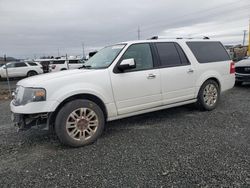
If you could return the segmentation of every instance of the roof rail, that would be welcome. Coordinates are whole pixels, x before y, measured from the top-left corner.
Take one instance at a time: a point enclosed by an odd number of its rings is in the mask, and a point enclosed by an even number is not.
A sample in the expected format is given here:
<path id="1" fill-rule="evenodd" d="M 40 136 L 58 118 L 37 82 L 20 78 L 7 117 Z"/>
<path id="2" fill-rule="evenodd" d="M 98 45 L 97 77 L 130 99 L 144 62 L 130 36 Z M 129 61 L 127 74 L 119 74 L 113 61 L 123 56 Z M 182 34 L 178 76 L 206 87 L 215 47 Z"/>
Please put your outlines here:
<path id="1" fill-rule="evenodd" d="M 154 36 L 148 39 L 149 40 L 165 39 L 205 39 L 203 40 L 211 39 L 209 37 L 205 36 L 202 37 L 204 38 L 194 38 L 190 37 L 186 38 L 182 37 L 173 38 L 165 37 Z"/>

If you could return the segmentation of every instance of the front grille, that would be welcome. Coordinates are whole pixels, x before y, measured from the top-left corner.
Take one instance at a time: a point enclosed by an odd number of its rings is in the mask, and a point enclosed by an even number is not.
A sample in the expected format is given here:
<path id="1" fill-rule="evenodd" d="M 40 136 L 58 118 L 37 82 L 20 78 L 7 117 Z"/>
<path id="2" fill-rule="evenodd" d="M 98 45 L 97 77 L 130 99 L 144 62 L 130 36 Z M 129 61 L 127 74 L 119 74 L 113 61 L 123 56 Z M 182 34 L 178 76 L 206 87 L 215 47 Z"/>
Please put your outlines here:
<path id="1" fill-rule="evenodd" d="M 250 74 L 250 66 L 246 67 L 236 67 L 235 69 L 236 73 L 249 74 Z"/>

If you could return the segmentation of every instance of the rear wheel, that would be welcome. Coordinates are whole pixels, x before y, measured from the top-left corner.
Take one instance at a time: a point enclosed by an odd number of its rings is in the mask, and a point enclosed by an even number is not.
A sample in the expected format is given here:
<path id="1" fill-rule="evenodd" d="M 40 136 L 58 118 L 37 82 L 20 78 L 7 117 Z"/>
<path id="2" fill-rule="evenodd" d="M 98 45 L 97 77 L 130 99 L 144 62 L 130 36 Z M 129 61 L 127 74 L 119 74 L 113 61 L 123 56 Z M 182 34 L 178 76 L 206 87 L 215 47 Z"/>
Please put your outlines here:
<path id="1" fill-rule="evenodd" d="M 95 142 L 100 135 L 103 131 L 105 123 L 105 120 L 103 112 L 99 106 L 95 103 L 89 100 L 83 100 L 79 99 L 70 102 L 65 105 L 59 112 L 56 118 L 55 127 L 55 131 L 59 139 L 63 144 L 74 147 L 78 147 L 86 145 Z"/>
<path id="2" fill-rule="evenodd" d="M 220 96 L 220 92 L 219 87 L 217 82 L 213 80 L 207 80 L 201 87 L 199 91 L 198 96 L 197 105 L 200 110 L 207 110 L 209 111 L 215 109 L 218 103 Z"/>
<path id="3" fill-rule="evenodd" d="M 29 77 L 34 76 L 38 74 L 36 71 L 30 71 L 27 73 L 27 77 Z"/>

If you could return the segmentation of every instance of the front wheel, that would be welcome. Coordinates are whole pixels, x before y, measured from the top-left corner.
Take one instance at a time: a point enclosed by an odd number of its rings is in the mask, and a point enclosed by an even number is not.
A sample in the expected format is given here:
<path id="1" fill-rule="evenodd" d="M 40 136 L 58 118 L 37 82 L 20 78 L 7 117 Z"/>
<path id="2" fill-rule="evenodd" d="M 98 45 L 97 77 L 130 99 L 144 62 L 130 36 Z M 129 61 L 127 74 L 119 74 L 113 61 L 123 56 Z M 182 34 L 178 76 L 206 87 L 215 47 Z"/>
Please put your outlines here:
<path id="1" fill-rule="evenodd" d="M 215 109 L 218 103 L 220 96 L 220 90 L 217 82 L 213 80 L 207 80 L 201 87 L 199 91 L 197 101 L 197 105 L 200 110 L 205 110 L 209 111 Z"/>
<path id="2" fill-rule="evenodd" d="M 100 135 L 103 131 L 105 123 L 105 120 L 103 112 L 99 106 L 95 103 L 89 100 L 85 100 L 77 99 L 66 104 L 59 112 L 56 118 L 55 127 L 55 131 L 59 139 L 63 144 L 74 147 L 78 147 L 86 145 L 95 142 Z"/>

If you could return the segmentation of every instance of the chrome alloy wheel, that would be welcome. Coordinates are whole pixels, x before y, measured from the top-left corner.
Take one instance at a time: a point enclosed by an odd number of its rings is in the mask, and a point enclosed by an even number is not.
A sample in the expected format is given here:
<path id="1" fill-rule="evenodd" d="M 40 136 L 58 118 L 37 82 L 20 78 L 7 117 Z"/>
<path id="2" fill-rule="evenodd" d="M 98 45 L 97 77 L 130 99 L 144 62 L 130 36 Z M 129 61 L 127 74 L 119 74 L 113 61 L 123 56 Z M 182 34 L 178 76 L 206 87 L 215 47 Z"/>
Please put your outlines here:
<path id="1" fill-rule="evenodd" d="M 207 104 L 209 106 L 213 106 L 217 101 L 218 96 L 218 92 L 216 86 L 212 84 L 208 84 L 204 89 L 203 94 L 203 96 L 205 104 Z"/>
<path id="2" fill-rule="evenodd" d="M 83 141 L 87 140 L 93 136 L 96 131 L 99 123 L 98 121 L 98 117 L 94 111 L 88 108 L 81 108 L 74 110 L 68 117 L 66 123 L 66 129 L 69 136 L 74 139 L 79 141 Z"/>

